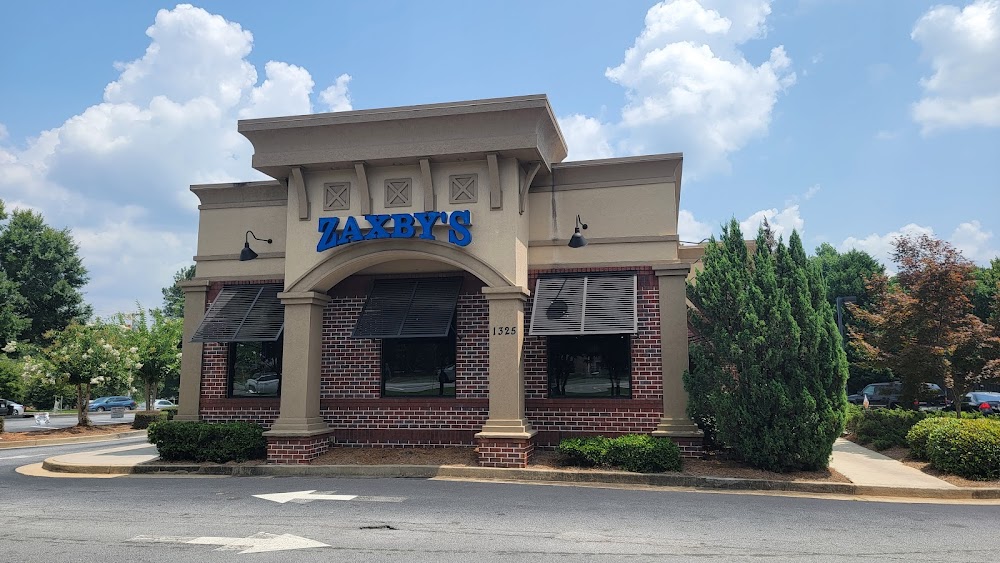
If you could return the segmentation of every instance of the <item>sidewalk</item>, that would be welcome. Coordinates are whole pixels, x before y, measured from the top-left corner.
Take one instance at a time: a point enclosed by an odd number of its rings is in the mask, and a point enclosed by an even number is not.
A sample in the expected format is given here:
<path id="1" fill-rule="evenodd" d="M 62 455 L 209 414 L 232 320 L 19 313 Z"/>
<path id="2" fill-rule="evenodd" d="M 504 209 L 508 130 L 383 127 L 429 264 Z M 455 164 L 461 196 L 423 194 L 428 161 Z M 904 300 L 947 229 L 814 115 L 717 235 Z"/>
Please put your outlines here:
<path id="1" fill-rule="evenodd" d="M 247 476 L 374 477 L 476 479 L 524 482 L 552 482 L 650 486 L 711 490 L 788 492 L 839 497 L 850 496 L 961 500 L 1000 499 L 1000 488 L 961 488 L 843 439 L 835 443 L 830 466 L 853 482 L 844 483 L 703 477 L 669 474 L 642 474 L 619 471 L 568 471 L 548 469 L 506 469 L 460 466 L 400 465 L 188 465 L 147 463 L 159 459 L 155 445 L 145 444 L 113 447 L 90 452 L 61 455 L 46 459 L 43 463 L 24 467 L 23 474 L 39 476 L 110 476 L 132 474 L 178 474 Z"/>

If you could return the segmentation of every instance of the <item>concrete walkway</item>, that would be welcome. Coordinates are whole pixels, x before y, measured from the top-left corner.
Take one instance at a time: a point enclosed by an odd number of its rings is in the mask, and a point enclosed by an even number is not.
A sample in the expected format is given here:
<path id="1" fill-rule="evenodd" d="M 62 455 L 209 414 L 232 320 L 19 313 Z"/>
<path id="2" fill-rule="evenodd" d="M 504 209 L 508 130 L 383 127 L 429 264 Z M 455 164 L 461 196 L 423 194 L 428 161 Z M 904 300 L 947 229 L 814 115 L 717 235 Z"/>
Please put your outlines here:
<path id="1" fill-rule="evenodd" d="M 613 486 L 648 486 L 711 490 L 781 492 L 828 496 L 832 498 L 865 497 L 874 500 L 880 498 L 939 499 L 955 501 L 978 500 L 994 503 L 1000 499 L 1000 488 L 960 488 L 841 438 L 835 443 L 830 466 L 852 481 L 848 483 L 812 481 L 785 481 L 692 476 L 666 473 L 642 474 L 619 471 L 578 471 L 554 469 L 505 469 L 461 466 L 390 465 L 252 465 L 232 464 L 210 465 L 150 464 L 159 457 L 155 445 L 136 444 L 93 451 L 55 456 L 41 463 L 18 468 L 23 475 L 56 477 L 111 477 L 132 474 L 178 474 L 212 476 L 353 477 L 386 477 L 493 480 L 524 482 L 557 482 Z"/>
<path id="2" fill-rule="evenodd" d="M 854 484 L 881 487 L 901 487 L 921 489 L 957 489 L 958 487 L 893 459 L 868 449 L 846 439 L 840 438 L 834 443 L 830 467 L 845 476 Z"/>

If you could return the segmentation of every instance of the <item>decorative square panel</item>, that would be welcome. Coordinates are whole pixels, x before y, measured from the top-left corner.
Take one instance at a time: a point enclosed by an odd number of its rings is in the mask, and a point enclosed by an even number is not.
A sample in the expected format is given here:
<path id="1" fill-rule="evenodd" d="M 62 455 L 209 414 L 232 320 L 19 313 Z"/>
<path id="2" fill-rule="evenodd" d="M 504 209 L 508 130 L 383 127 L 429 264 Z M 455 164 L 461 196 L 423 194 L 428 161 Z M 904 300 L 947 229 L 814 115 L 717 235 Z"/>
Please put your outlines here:
<path id="1" fill-rule="evenodd" d="M 404 179 L 387 179 L 384 184 L 385 190 L 385 208 L 398 207 L 407 207 L 411 205 L 412 201 L 412 182 L 409 177 Z"/>
<path id="2" fill-rule="evenodd" d="M 339 182 L 337 183 L 328 183 L 324 184 L 324 211 L 347 210 L 350 208 L 350 188 L 351 184 L 348 182 Z"/>
<path id="3" fill-rule="evenodd" d="M 454 204 L 476 203 L 478 199 L 478 174 L 466 174 L 464 175 L 455 175 L 449 177 L 449 203 Z"/>

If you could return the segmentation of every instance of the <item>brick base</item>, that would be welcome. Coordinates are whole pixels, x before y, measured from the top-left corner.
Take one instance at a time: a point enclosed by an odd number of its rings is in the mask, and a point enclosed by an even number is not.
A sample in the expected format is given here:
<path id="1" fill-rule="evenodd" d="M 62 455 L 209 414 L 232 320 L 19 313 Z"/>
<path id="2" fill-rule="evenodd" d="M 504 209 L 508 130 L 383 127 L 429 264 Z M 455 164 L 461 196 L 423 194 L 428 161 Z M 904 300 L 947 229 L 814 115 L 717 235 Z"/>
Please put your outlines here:
<path id="1" fill-rule="evenodd" d="M 681 457 L 691 459 L 700 459 L 705 456 L 705 452 L 703 444 L 703 439 L 699 437 L 693 438 L 672 437 L 671 439 L 678 445 L 681 451 Z"/>
<path id="2" fill-rule="evenodd" d="M 526 468 L 534 449 L 533 440 L 524 439 L 482 438 L 478 442 L 477 450 L 479 461 L 479 465 L 485 467 L 512 468 Z"/>
<path id="3" fill-rule="evenodd" d="M 267 462 L 273 464 L 305 464 L 325 453 L 329 450 L 332 434 L 328 433 L 309 437 L 291 437 L 267 436 Z"/>

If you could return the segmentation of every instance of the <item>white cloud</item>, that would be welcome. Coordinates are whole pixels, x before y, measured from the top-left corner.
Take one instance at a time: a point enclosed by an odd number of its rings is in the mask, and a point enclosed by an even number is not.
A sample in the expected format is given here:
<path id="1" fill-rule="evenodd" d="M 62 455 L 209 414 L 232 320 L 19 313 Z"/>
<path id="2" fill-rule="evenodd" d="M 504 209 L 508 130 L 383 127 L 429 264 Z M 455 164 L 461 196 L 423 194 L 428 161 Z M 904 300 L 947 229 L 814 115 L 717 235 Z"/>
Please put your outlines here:
<path id="1" fill-rule="evenodd" d="M 678 227 L 678 233 L 680 241 L 692 242 L 697 243 L 713 235 L 713 228 L 711 224 L 698 221 L 689 210 L 679 210 Z"/>
<path id="2" fill-rule="evenodd" d="M 950 5 L 934 6 L 917 21 L 910 37 L 922 46 L 922 59 L 929 61 L 934 73 L 921 81 L 925 96 L 912 106 L 913 119 L 920 124 L 925 134 L 941 129 L 979 126 L 1000 127 L 1000 0 L 978 0 L 961 9 Z"/>
<path id="3" fill-rule="evenodd" d="M 349 83 L 352 79 L 350 75 L 345 73 L 339 76 L 333 85 L 322 91 L 319 96 L 321 101 L 325 104 L 327 111 L 333 112 L 348 111 L 353 109 L 348 87 Z"/>
<path id="4" fill-rule="evenodd" d="M 776 239 L 780 237 L 787 241 L 793 230 L 798 231 L 800 237 L 804 231 L 804 221 L 801 216 L 799 205 L 793 204 L 780 211 L 775 208 L 757 211 L 745 220 L 740 222 L 740 227 L 745 237 L 750 238 L 756 237 L 759 228 L 766 218 Z"/>
<path id="5" fill-rule="evenodd" d="M 11 207 L 29 208 L 42 212 L 50 225 L 72 229 L 92 278 L 85 290 L 98 315 L 109 315 L 121 307 L 132 308 L 137 299 L 147 306 L 157 306 L 162 300 L 160 288 L 170 283 L 172 273 L 189 262 L 195 253 L 196 199 L 187 189 L 190 184 L 260 178 L 250 165 L 252 147 L 236 130 L 236 120 L 241 117 L 310 113 L 314 81 L 305 68 L 274 60 L 264 66 L 264 80 L 258 85 L 258 71 L 247 59 L 253 47 L 253 35 L 236 23 L 184 3 L 171 10 L 160 10 L 146 32 L 151 42 L 141 58 L 116 65 L 121 74 L 104 89 L 104 100 L 67 119 L 62 125 L 24 141 L 22 149 L 0 145 L 0 197 Z M 345 101 L 349 99 L 345 74 L 327 92 L 338 90 Z"/>
<path id="6" fill-rule="evenodd" d="M 953 232 L 949 240 L 962 252 L 965 257 L 978 263 L 984 264 L 995 258 L 1000 257 L 1000 250 L 994 241 L 994 235 L 992 231 L 984 231 L 980 221 L 974 220 L 959 225 Z"/>
<path id="7" fill-rule="evenodd" d="M 2 141 L 6 139 L 9 135 L 8 129 L 6 127 L 3 123 L 0 123 L 0 141 Z"/>
<path id="8" fill-rule="evenodd" d="M 609 126 L 597 119 L 578 114 L 558 118 L 560 128 L 567 140 L 569 152 L 566 160 L 583 160 L 609 158 L 616 155 L 609 143 Z"/>
<path id="9" fill-rule="evenodd" d="M 947 240 L 957 248 L 968 259 L 981 264 L 986 264 L 993 258 L 1000 256 L 1000 252 L 995 241 L 993 232 L 984 230 L 980 222 L 975 220 L 959 224 Z M 932 228 L 911 223 L 897 230 L 883 235 L 871 234 L 863 238 L 849 237 L 838 247 L 842 251 L 856 249 L 866 251 L 888 267 L 892 267 L 892 256 L 895 240 L 902 236 L 915 236 L 926 235 L 932 237 L 936 236 Z"/>
<path id="10" fill-rule="evenodd" d="M 880 130 L 876 133 L 875 138 L 877 140 L 883 140 L 887 141 L 896 139 L 899 135 L 898 132 L 891 131 L 885 130 Z"/>
<path id="11" fill-rule="evenodd" d="M 740 49 L 742 43 L 765 36 L 765 21 L 770 12 L 770 1 L 708 0 L 665 0 L 650 8 L 646 15 L 644 29 L 626 52 L 620 65 L 606 70 L 607 78 L 625 88 L 625 100 L 620 123 L 599 128 L 596 132 L 605 136 L 601 141 L 590 138 L 577 140 L 576 133 L 594 134 L 593 128 L 583 128 L 566 134 L 571 150 L 576 143 L 589 147 L 614 148 L 620 153 L 665 152 L 683 150 L 691 163 L 687 169 L 696 175 L 710 169 L 728 165 L 726 155 L 742 148 L 753 139 L 766 134 L 778 95 L 795 82 L 790 60 L 781 45 L 772 48 L 769 59 L 757 65 L 748 61 Z M 575 116 L 582 124 L 594 118 Z"/>

